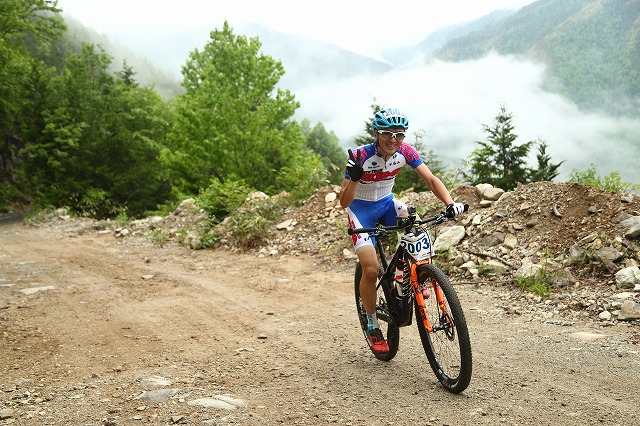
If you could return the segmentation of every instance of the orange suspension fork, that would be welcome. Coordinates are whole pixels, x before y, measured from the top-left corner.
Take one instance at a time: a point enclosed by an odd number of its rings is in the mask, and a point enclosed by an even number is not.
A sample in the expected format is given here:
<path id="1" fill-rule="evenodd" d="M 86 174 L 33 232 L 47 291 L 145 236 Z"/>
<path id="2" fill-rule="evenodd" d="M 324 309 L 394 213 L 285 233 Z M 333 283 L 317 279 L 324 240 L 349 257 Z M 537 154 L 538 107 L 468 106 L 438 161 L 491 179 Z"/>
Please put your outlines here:
<path id="1" fill-rule="evenodd" d="M 425 260 L 414 263 L 411 263 L 410 268 L 410 280 L 419 311 L 420 311 L 420 317 L 424 325 L 425 330 L 432 334 L 433 330 L 427 314 L 427 310 L 424 297 L 419 285 L 417 274 L 417 269 L 418 265 L 430 263 L 430 259 Z M 436 294 L 439 305 L 443 306 L 443 296 L 439 285 L 436 290 Z"/>

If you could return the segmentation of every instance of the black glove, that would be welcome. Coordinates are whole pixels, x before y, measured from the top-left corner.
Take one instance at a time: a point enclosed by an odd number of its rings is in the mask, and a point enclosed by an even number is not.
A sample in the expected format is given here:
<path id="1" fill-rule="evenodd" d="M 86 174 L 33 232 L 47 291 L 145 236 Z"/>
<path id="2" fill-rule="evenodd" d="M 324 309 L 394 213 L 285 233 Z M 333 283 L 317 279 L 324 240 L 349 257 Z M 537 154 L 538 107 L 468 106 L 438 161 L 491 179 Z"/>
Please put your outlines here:
<path id="1" fill-rule="evenodd" d="M 455 218 L 461 214 L 466 210 L 464 204 L 460 203 L 452 203 L 454 204 L 449 204 L 446 208 L 445 213 L 446 217 L 451 219 Z"/>
<path id="2" fill-rule="evenodd" d="M 359 181 L 361 179 L 364 172 L 362 165 L 360 163 L 360 150 L 357 151 L 357 156 L 355 159 L 351 149 L 348 149 L 349 159 L 347 162 L 347 171 L 351 180 L 355 182 Z"/>

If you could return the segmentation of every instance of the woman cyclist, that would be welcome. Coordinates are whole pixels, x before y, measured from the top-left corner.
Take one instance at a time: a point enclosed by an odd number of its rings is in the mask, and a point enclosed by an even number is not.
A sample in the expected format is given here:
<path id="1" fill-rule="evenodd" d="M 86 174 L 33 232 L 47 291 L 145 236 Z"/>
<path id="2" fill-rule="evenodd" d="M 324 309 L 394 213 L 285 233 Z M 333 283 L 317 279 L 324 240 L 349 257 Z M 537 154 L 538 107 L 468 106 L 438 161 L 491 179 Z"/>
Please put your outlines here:
<path id="1" fill-rule="evenodd" d="M 372 124 L 374 141 L 370 144 L 358 147 L 353 151 L 349 149 L 345 177 L 340 193 L 340 205 L 347 210 L 349 228 L 372 227 L 379 221 L 386 225 L 394 225 L 397 216 L 404 216 L 408 214 L 406 205 L 393 197 L 392 191 L 396 175 L 405 164 L 411 166 L 425 182 L 435 196 L 445 204 L 449 216 L 456 217 L 464 211 L 464 204 L 455 203 L 446 187 L 427 167 L 414 147 L 404 142 L 409 124 L 406 114 L 397 109 L 383 109 L 375 113 Z M 372 350 L 377 353 L 386 353 L 390 349 L 382 336 L 375 310 L 376 298 L 376 285 L 378 274 L 378 262 L 373 241 L 367 234 L 353 234 L 352 240 L 356 254 L 362 267 L 362 276 L 360 284 L 360 293 L 364 307 L 367 313 L 369 337 Z"/>

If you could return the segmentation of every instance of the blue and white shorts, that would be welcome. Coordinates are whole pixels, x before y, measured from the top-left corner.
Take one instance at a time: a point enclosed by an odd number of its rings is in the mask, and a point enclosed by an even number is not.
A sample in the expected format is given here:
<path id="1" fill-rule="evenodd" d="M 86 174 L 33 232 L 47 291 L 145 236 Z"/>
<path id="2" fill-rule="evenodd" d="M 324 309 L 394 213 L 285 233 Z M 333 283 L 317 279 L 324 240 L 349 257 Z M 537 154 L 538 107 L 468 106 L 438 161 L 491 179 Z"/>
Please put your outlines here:
<path id="1" fill-rule="evenodd" d="M 388 226 L 396 224 L 396 218 L 403 212 L 407 210 L 407 205 L 399 200 L 395 199 L 393 195 L 390 195 L 377 201 L 367 201 L 355 199 L 347 209 L 349 227 L 354 228 L 373 228 L 378 221 L 384 225 Z M 367 245 L 374 246 L 375 241 L 373 237 L 365 233 L 360 234 L 354 234 L 351 236 L 355 251 L 362 247 Z"/>

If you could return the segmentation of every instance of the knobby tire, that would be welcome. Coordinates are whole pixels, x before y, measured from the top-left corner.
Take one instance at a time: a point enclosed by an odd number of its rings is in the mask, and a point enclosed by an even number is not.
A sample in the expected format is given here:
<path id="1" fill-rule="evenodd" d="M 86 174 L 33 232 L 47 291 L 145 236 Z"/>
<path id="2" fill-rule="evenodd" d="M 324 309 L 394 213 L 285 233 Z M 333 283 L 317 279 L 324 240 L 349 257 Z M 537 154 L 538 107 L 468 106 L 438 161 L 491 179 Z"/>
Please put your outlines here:
<path id="1" fill-rule="evenodd" d="M 443 330 L 439 330 L 429 333 L 424 326 L 417 302 L 415 304 L 416 321 L 424 350 L 433 371 L 442 385 L 449 391 L 453 393 L 459 393 L 465 390 L 470 383 L 472 372 L 472 356 L 470 339 L 467 325 L 463 311 L 457 295 L 451 283 L 445 274 L 434 264 L 419 265 L 417 272 L 419 284 L 431 290 L 431 296 L 425 300 L 428 317 L 432 327 L 441 326 L 452 319 L 454 326 Z M 435 295 L 435 285 L 440 287 L 444 295 L 446 310 L 449 316 L 447 320 L 441 313 Z"/>

